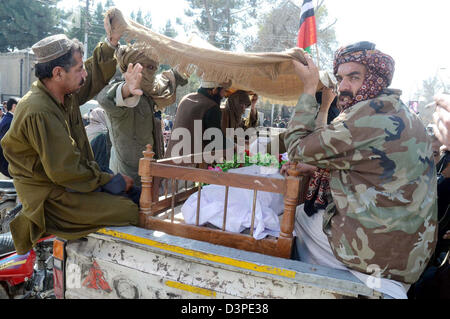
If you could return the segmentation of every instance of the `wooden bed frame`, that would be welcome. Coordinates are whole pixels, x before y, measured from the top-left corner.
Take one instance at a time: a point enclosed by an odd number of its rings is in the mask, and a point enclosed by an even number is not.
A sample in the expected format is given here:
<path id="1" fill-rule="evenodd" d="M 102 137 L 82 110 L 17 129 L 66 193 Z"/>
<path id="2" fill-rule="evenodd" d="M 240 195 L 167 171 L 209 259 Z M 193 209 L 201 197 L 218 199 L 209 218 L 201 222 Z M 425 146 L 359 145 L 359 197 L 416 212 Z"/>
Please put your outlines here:
<path id="1" fill-rule="evenodd" d="M 208 170 L 204 163 L 198 164 L 194 167 L 190 167 L 185 164 L 175 164 L 173 159 L 155 160 L 151 145 L 147 145 L 147 150 L 143 152 L 144 157 L 140 159 L 139 169 L 142 185 L 142 192 L 140 200 L 139 227 L 160 231 L 173 235 L 207 242 L 234 248 L 290 259 L 293 246 L 293 232 L 296 207 L 304 201 L 307 179 L 300 176 L 294 165 L 288 171 L 288 176 L 284 179 L 273 178 L 221 172 Z M 280 226 L 281 230 L 278 238 L 268 237 L 257 241 L 253 236 L 253 228 L 255 216 L 255 204 L 258 191 L 278 193 L 284 195 L 284 212 Z M 252 221 L 249 234 L 225 232 L 227 213 L 228 191 L 230 187 L 236 187 L 252 190 L 254 193 Z M 225 199 L 223 225 L 222 230 L 198 225 L 199 218 L 201 190 L 201 184 L 211 184 L 225 186 Z M 196 225 L 189 225 L 175 220 L 174 208 L 183 203 L 191 194 L 199 192 L 197 208 Z M 165 198 L 159 194 L 160 185 L 162 179 L 171 181 L 172 189 L 175 184 L 177 191 L 167 194 L 167 184 Z M 179 191 L 178 181 L 186 181 L 193 182 L 195 186 Z M 195 155 L 189 155 L 192 159 Z"/>

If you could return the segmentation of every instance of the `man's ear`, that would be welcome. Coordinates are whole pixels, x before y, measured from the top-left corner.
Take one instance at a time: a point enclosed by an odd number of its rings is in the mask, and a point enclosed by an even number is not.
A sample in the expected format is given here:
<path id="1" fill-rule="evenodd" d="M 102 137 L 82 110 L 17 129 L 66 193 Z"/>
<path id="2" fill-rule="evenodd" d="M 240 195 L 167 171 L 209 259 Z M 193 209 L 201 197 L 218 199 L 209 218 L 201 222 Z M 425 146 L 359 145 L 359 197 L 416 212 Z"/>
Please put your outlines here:
<path id="1" fill-rule="evenodd" d="M 58 81 L 62 80 L 63 73 L 65 72 L 64 68 L 62 67 L 58 66 L 54 68 L 52 72 L 53 78 L 54 79 Z"/>

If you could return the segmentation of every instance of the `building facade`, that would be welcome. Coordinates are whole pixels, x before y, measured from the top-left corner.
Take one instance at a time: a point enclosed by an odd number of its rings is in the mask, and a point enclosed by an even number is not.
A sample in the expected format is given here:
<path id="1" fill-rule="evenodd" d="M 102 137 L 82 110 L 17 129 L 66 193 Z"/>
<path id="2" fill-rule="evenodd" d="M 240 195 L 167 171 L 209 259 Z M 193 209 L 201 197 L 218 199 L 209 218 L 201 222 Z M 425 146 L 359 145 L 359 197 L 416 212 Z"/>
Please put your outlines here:
<path id="1" fill-rule="evenodd" d="M 0 53 L 0 96 L 2 101 L 6 100 L 11 97 L 16 97 L 20 98 L 28 92 L 33 82 L 37 80 L 34 74 L 35 57 L 31 50 L 26 50 L 4 53 Z"/>

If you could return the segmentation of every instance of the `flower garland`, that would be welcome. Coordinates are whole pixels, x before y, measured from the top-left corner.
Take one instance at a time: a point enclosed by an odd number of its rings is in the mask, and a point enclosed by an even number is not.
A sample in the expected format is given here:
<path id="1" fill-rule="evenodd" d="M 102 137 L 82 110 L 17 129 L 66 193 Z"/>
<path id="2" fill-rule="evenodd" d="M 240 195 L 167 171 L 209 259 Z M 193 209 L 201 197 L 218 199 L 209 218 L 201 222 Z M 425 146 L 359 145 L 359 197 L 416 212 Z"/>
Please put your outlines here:
<path id="1" fill-rule="evenodd" d="M 282 165 L 288 162 L 287 154 L 280 154 L 277 158 L 275 155 L 258 153 L 250 157 L 249 151 L 246 149 L 243 159 L 242 156 L 238 159 L 238 154 L 234 154 L 233 161 L 226 161 L 223 163 L 218 163 L 213 166 L 209 166 L 208 170 L 218 171 L 222 172 L 226 172 L 231 169 L 249 166 L 255 165 L 262 166 L 271 167 L 275 167 L 281 169 Z"/>

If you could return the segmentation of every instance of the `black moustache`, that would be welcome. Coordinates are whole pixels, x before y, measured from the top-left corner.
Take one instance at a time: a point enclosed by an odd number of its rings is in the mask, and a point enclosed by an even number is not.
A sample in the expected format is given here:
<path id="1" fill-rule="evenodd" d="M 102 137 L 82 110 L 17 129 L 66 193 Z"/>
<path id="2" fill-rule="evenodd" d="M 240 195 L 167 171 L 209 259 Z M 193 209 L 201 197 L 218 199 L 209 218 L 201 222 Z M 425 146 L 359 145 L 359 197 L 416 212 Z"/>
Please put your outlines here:
<path id="1" fill-rule="evenodd" d="M 341 97 L 345 97 L 346 96 L 352 98 L 355 96 L 350 92 L 346 91 L 342 91 L 344 92 L 340 92 L 339 96 Z"/>

